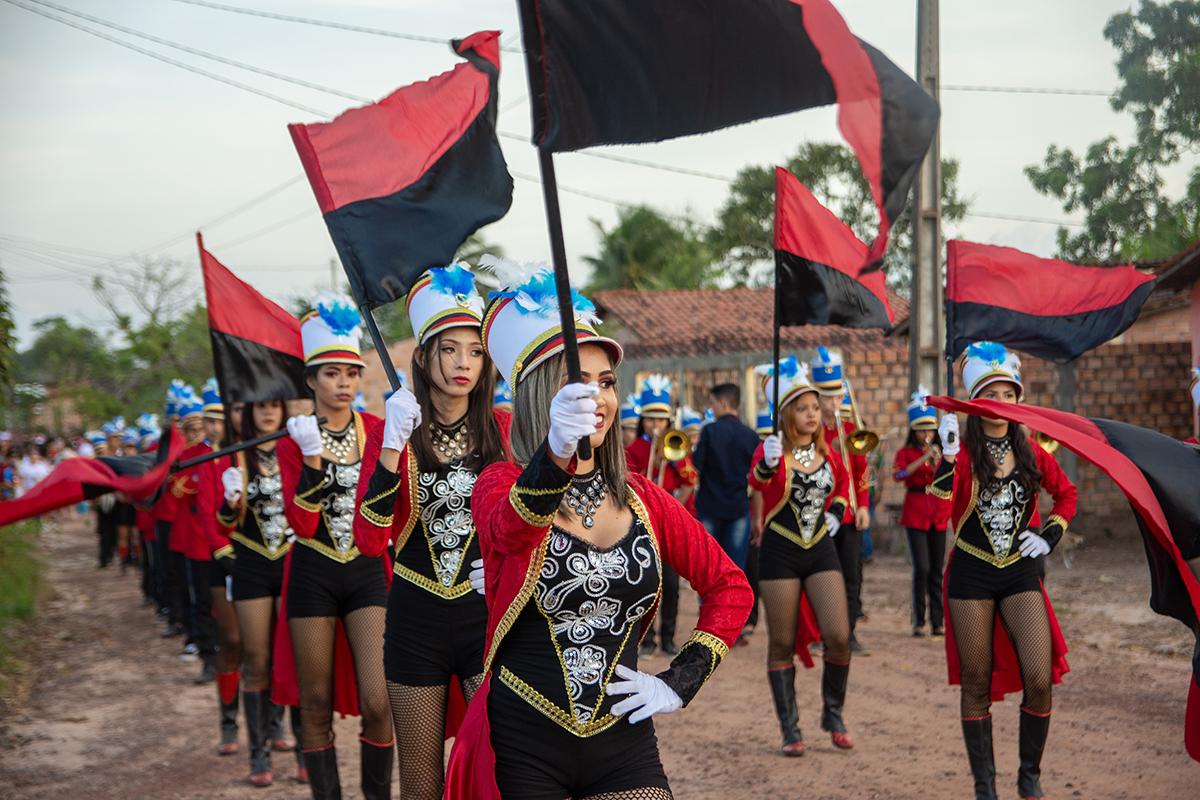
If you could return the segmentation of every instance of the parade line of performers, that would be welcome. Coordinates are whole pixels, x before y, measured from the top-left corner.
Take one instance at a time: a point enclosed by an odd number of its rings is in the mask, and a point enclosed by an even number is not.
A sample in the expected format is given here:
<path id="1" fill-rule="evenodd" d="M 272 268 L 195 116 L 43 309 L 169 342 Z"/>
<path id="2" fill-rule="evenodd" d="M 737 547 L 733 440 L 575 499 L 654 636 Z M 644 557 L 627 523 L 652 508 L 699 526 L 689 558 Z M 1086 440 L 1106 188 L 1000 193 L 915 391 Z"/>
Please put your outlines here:
<path id="1" fill-rule="evenodd" d="M 384 420 L 362 411 L 358 312 L 345 297 L 321 296 L 300 323 L 311 408 L 288 415 L 296 397 L 223 404 L 214 380 L 197 393 L 179 381 L 168 390 L 166 413 L 188 440 L 183 459 L 286 429 L 288 436 L 174 474 L 153 507 L 139 508 L 112 497 L 96 502 L 102 560 L 142 552 L 143 592 L 202 667 L 197 683 L 215 683 L 219 754 L 249 753 L 249 783 L 264 787 L 274 780 L 273 754 L 292 750 L 314 798 L 341 798 L 333 713 L 360 716 L 361 793 L 370 799 L 390 797 L 396 773 L 402 798 L 671 798 L 652 719 L 690 705 L 728 652 L 753 632 L 761 596 L 768 634 L 767 680 L 785 757 L 805 753 L 795 667 L 822 658 L 820 726 L 837 749 L 853 749 L 851 672 L 862 608 L 862 548 L 873 506 L 867 458 L 846 443 L 857 433 L 844 401 L 849 388 L 840 357 L 822 346 L 811 365 L 790 356 L 759 368 L 765 398 L 778 398 L 778 433 L 769 412 L 756 431 L 739 421 L 740 389 L 732 383 L 712 387 L 706 415 L 678 405 L 670 380 L 654 374 L 623 401 L 616 379 L 623 348 L 600 332 L 590 300 L 574 294 L 582 383 L 568 383 L 553 275 L 488 258 L 503 287 L 485 304 L 464 264 L 428 271 L 406 297 L 416 340 L 407 387 L 388 395 Z M 971 416 L 960 438 L 957 418 L 926 407 L 923 387 L 908 404 L 908 439 L 895 455 L 893 479 L 905 487 L 902 517 L 913 564 L 912 634 L 945 637 L 951 683 L 961 684 L 961 727 L 977 798 L 996 798 L 990 704 L 1006 691 L 1021 692 L 1017 785 L 1022 798 L 1041 798 L 1040 767 L 1049 731 L 1052 686 L 1065 670 L 1065 643 L 1043 584 L 1044 559 L 1065 534 L 1076 508 L 1076 490 L 1051 456 L 1020 425 Z M 1019 359 L 1000 345 L 983 342 L 969 347 L 960 365 L 968 397 L 1018 403 L 1023 391 Z M 158 422 L 146 414 L 130 430 L 114 419 L 92 441 L 98 453 L 154 449 Z M 676 633 L 681 577 L 700 597 L 698 618 Z M 672 659 L 657 675 L 642 671 L 639 659 L 658 650 Z M 1047 517 L 1037 511 L 1042 489 L 1054 499 Z M 943 586 L 947 523 L 955 530 Z"/>

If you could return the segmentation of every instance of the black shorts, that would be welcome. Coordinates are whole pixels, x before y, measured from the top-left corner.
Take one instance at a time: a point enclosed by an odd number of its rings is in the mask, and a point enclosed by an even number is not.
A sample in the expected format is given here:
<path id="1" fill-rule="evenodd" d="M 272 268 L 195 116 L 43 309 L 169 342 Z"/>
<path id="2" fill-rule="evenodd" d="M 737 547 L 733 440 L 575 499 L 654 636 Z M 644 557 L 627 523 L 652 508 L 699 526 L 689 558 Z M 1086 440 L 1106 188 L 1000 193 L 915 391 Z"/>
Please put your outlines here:
<path id="1" fill-rule="evenodd" d="M 394 576 L 388 598 L 384 656 L 386 679 L 392 682 L 414 686 L 447 685 L 453 674 L 462 682 L 482 673 L 487 617 L 487 607 L 483 597 L 474 591 L 453 600 L 441 598 L 398 576 Z"/>
<path id="2" fill-rule="evenodd" d="M 293 547 L 287 599 L 287 612 L 289 617 L 343 617 L 358 609 L 371 606 L 386 607 L 388 587 L 385 569 L 388 565 L 386 558 L 371 558 L 361 555 L 350 562 L 341 563 L 297 542 Z"/>
<path id="3" fill-rule="evenodd" d="M 136 522 L 136 510 L 134 506 L 128 503 L 119 502 L 114 505 L 112 513 L 116 525 L 123 526 L 133 526 Z"/>
<path id="4" fill-rule="evenodd" d="M 225 590 L 226 586 L 227 564 L 225 563 L 226 559 L 218 559 L 214 558 L 209 563 L 208 571 L 209 583 L 210 588 Z"/>
<path id="5" fill-rule="evenodd" d="M 841 571 L 841 565 L 833 538 L 827 534 L 808 550 L 802 548 L 782 535 L 769 529 L 764 532 L 760 554 L 759 580 L 792 579 L 805 579 L 819 572 L 828 571 Z"/>
<path id="6" fill-rule="evenodd" d="M 235 541 L 234 545 L 235 559 L 232 572 L 233 576 L 233 588 L 232 593 L 234 601 L 255 599 L 265 597 L 279 597 L 282 593 L 284 557 L 275 560 L 271 560 Z"/>
<path id="7" fill-rule="evenodd" d="M 646 788 L 670 789 L 661 761 L 652 719 L 632 725 L 624 718 L 604 731 L 585 738 L 570 733 L 538 711 L 493 676 L 488 696 L 488 714 L 495 760 L 495 776 L 501 795 L 507 800 L 561 800 L 565 797 L 587 797 Z"/>
<path id="8" fill-rule="evenodd" d="M 1022 558 L 1006 568 L 998 568 L 979 558 L 955 547 L 946 577 L 948 598 L 963 599 L 996 600 L 1022 592 L 1041 591 L 1040 574 L 1040 559 Z"/>

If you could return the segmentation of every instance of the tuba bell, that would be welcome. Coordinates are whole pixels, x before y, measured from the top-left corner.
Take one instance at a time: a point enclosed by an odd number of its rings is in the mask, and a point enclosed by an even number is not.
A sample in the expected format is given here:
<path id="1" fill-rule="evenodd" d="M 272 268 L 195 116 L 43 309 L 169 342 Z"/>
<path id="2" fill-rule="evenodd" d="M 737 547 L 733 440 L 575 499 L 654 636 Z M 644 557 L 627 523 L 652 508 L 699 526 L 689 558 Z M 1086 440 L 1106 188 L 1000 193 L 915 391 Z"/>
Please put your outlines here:
<path id="1" fill-rule="evenodd" d="M 1051 438 L 1047 435 L 1041 432 L 1035 432 L 1035 441 L 1049 454 L 1053 455 L 1059 447 L 1059 442 Z"/>
<path id="2" fill-rule="evenodd" d="M 668 462 L 680 461 L 688 456 L 691 451 L 691 439 L 684 431 L 672 428 L 665 432 L 659 441 L 659 448 L 661 457 Z"/>
<path id="3" fill-rule="evenodd" d="M 881 441 L 877 433 L 864 427 L 853 390 L 848 381 L 846 387 L 850 405 L 850 409 L 854 419 L 855 431 L 846 437 L 846 445 L 853 455 L 864 455 L 876 449 Z"/>

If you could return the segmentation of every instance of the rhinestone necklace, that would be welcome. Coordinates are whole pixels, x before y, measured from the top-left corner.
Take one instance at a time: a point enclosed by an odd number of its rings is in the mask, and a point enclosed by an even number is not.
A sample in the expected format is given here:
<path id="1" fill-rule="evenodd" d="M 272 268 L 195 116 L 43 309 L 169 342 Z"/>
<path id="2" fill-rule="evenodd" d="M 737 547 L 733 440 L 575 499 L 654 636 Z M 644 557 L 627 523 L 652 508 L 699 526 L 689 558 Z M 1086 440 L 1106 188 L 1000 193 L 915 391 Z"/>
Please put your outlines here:
<path id="1" fill-rule="evenodd" d="M 792 451 L 793 458 L 801 465 L 803 469 L 808 470 L 814 462 L 816 457 L 816 444 L 815 439 L 806 446 L 794 448 Z"/>
<path id="2" fill-rule="evenodd" d="M 608 490 L 603 478 L 602 472 L 597 468 L 587 475 L 575 476 L 564 497 L 564 501 L 571 512 L 580 517 L 585 528 L 591 529 L 595 524 L 595 514 L 606 500 Z"/>
<path id="3" fill-rule="evenodd" d="M 270 450 L 264 450 L 256 447 L 256 452 L 257 460 L 259 465 L 260 473 L 270 476 L 278 472 L 278 465 L 277 456 L 274 449 Z"/>
<path id="4" fill-rule="evenodd" d="M 431 439 L 434 450 L 448 461 L 458 460 L 466 456 L 468 448 L 468 435 L 466 421 L 466 414 L 460 420 L 448 426 L 443 426 L 435 422 L 431 426 Z"/>
<path id="5" fill-rule="evenodd" d="M 339 464 L 348 464 L 347 458 L 357 447 L 357 437 L 353 420 L 346 428 L 338 432 L 332 432 L 322 428 L 320 430 L 322 441 L 327 451 L 333 455 Z"/>
<path id="6" fill-rule="evenodd" d="M 1002 466 L 1007 456 L 1012 450 L 1011 440 L 1007 437 L 996 439 L 985 437 L 985 446 L 994 464 L 998 467 Z"/>

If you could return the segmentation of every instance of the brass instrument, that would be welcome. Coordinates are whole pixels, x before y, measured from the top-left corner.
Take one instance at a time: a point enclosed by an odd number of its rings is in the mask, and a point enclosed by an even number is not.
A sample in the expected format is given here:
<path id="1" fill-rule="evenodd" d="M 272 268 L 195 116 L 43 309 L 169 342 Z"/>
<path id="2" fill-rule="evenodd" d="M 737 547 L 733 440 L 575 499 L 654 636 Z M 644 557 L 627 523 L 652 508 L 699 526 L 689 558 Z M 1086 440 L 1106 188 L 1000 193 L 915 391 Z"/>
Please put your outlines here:
<path id="1" fill-rule="evenodd" d="M 680 429 L 670 428 L 660 436 L 655 436 L 652 442 L 647 476 L 659 486 L 664 486 L 666 470 L 669 463 L 679 461 L 687 457 L 692 449 L 690 437 Z"/>
<path id="2" fill-rule="evenodd" d="M 1041 432 L 1035 432 L 1035 440 L 1047 453 L 1053 455 L 1059 447 L 1059 442 L 1051 438 L 1047 435 Z"/>
<path id="3" fill-rule="evenodd" d="M 864 427 L 857 405 L 852 387 L 847 383 L 847 390 L 854 418 L 855 430 L 848 438 L 848 446 L 855 455 L 864 455 L 876 449 L 881 441 L 877 433 Z"/>

